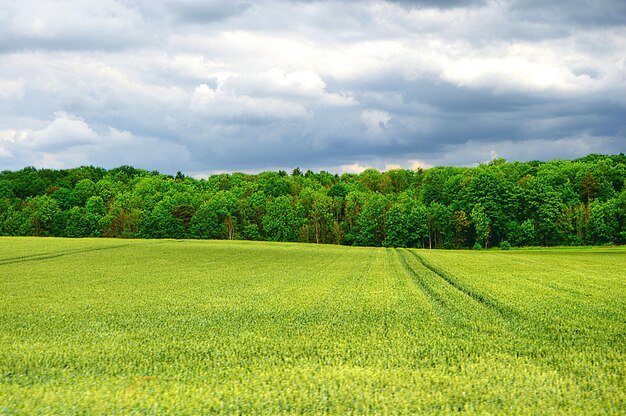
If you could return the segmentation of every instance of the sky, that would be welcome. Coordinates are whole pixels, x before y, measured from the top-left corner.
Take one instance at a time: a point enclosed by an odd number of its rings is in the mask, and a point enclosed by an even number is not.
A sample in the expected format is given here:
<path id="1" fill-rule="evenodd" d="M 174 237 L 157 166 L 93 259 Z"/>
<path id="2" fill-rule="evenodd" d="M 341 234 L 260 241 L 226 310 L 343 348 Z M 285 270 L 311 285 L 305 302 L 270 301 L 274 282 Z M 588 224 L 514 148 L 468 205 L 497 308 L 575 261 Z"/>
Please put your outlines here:
<path id="1" fill-rule="evenodd" d="M 357 173 L 370 166 L 380 170 L 448 165 L 471 166 L 498 157 L 513 161 L 571 159 L 594 153 L 612 154 L 626 151 L 626 2 L 622 0 L 525 0 L 311 1 L 123 0 L 73 1 L 0 0 L 0 170 L 14 170 L 29 166 L 60 169 L 88 165 L 110 168 L 125 165 L 168 173 L 182 172 L 199 178 L 217 172 L 255 172 L 295 168 Z"/>

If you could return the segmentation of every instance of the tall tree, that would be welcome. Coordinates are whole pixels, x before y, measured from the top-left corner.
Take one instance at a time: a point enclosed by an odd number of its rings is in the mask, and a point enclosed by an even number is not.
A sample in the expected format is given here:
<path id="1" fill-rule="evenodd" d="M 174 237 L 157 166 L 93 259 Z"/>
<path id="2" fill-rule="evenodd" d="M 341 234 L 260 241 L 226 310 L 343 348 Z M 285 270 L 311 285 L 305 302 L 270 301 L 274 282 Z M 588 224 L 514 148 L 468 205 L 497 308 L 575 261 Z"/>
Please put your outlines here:
<path id="1" fill-rule="evenodd" d="M 488 248 L 491 234 L 491 223 L 489 217 L 486 215 L 484 207 L 480 204 L 476 204 L 473 209 L 471 213 L 471 218 L 475 228 L 476 232 L 476 237 L 478 241 L 482 243 L 483 247 Z"/>
<path id="2" fill-rule="evenodd" d="M 298 241 L 300 233 L 300 227 L 304 224 L 305 220 L 302 215 L 302 210 L 300 205 L 293 205 L 290 198 L 286 196 L 281 196 L 267 202 L 265 215 L 263 217 L 263 227 L 268 240 L 273 241 Z"/>

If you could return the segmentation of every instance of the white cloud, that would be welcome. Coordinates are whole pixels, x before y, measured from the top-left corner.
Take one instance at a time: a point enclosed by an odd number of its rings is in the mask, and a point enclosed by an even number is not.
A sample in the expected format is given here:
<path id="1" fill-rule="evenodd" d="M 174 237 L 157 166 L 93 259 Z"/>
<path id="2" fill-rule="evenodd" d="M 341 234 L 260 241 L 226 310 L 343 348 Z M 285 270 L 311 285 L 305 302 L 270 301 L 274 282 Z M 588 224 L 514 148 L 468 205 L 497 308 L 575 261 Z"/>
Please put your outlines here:
<path id="1" fill-rule="evenodd" d="M 383 134 L 388 127 L 391 120 L 391 115 L 385 111 L 379 110 L 366 110 L 361 113 L 361 121 L 365 126 L 367 131 L 370 135 L 377 136 Z"/>
<path id="2" fill-rule="evenodd" d="M 22 98 L 23 92 L 25 83 L 24 79 L 20 79 L 6 80 L 0 80 L 0 99 Z"/>
<path id="3" fill-rule="evenodd" d="M 411 159 L 407 161 L 408 163 L 409 169 L 413 170 L 422 169 L 427 169 L 434 166 L 430 164 L 420 160 L 415 159 Z"/>
<path id="4" fill-rule="evenodd" d="M 13 156 L 13 153 L 4 147 L 5 146 L 0 145 L 0 158 L 9 158 Z"/>
<path id="5" fill-rule="evenodd" d="M 361 173 L 370 167 L 371 166 L 362 165 L 359 163 L 353 163 L 351 164 L 341 165 L 339 169 L 341 173 L 354 173 L 358 174 Z M 330 169 L 331 171 L 334 169 Z"/>
<path id="6" fill-rule="evenodd" d="M 18 131 L 12 130 L 1 130 L 0 133 L 0 142 L 4 141 L 5 142 L 14 143 L 17 132 Z"/>
<path id="7" fill-rule="evenodd" d="M 416 170 L 420 168 L 425 169 L 432 167 L 433 165 L 414 159 L 409 159 L 400 157 L 384 158 L 375 156 L 373 157 L 365 158 L 357 162 L 348 164 L 343 164 L 338 166 L 322 167 L 320 169 L 332 172 L 345 173 L 360 173 L 369 168 L 376 169 L 382 172 L 393 170 L 402 169 Z"/>
<path id="8" fill-rule="evenodd" d="M 208 57 L 196 52 L 197 53 L 179 54 L 172 56 L 160 56 L 153 59 L 162 67 L 174 72 L 177 76 L 185 78 L 191 78 L 197 81 L 215 80 L 221 81 L 236 73 L 228 69 L 228 65 L 225 62 L 212 60 Z"/>
<path id="9" fill-rule="evenodd" d="M 388 163 L 390 164 L 386 164 L 384 168 L 384 171 L 394 170 L 403 169 L 401 165 L 396 163 Z"/>
<path id="10" fill-rule="evenodd" d="M 312 70 L 287 72 L 275 68 L 259 73 L 247 73 L 227 77 L 219 84 L 219 88 L 234 93 L 265 97 L 270 96 L 276 96 L 292 100 L 301 100 L 311 103 L 331 105 L 353 105 L 357 102 L 347 94 L 334 94 L 326 92 L 326 84 L 318 74 Z"/>
<path id="11" fill-rule="evenodd" d="M 441 62 L 441 74 L 444 79 L 461 86 L 467 86 L 475 88 L 487 87 L 499 92 L 504 90 L 535 91 L 576 91 L 594 89 L 599 83 L 585 74 L 577 75 L 572 72 L 572 65 L 568 61 L 567 50 L 558 51 L 553 48 L 524 44 L 504 45 L 500 48 L 493 51 L 486 51 L 481 54 L 465 49 L 458 50 L 443 56 Z"/>
<path id="12" fill-rule="evenodd" d="M 83 120 L 75 116 L 64 113 L 57 113 L 52 121 L 41 130 L 22 130 L 16 129 L 0 131 L 0 141 L 3 141 L 1 156 L 9 160 L 4 163 L 15 168 L 27 165 L 51 168 L 63 168 L 82 165 L 97 165 L 111 168 L 125 164 L 137 164 L 136 160 L 141 160 L 140 167 L 153 168 L 160 166 L 167 166 L 171 169 L 189 162 L 190 153 L 185 146 L 152 137 L 135 136 L 129 132 L 107 127 L 98 132 Z"/>
<path id="13" fill-rule="evenodd" d="M 31 131 L 21 135 L 20 144 L 27 147 L 41 151 L 56 150 L 97 143 L 101 137 L 82 120 L 74 116 L 64 113 L 57 113 L 54 120 L 45 128 L 40 130 Z"/>
<path id="14" fill-rule="evenodd" d="M 215 119 L 249 121 L 251 120 L 304 118 L 309 116 L 308 111 L 303 105 L 276 98 L 258 98 L 245 95 L 239 95 L 225 90 L 219 85 L 215 90 L 206 84 L 202 84 L 195 88 L 195 89 L 190 101 L 189 107 L 192 111 L 197 112 Z"/>
<path id="15" fill-rule="evenodd" d="M 123 48 L 145 41 L 149 36 L 141 14 L 133 7 L 128 7 L 120 2 L 109 0 L 101 0 L 97 2 L 74 0 L 60 0 L 53 2 L 42 0 L 19 1 L 11 4 L 4 2 L 3 31 L 7 33 L 4 41 L 0 41 L 0 46 L 11 49 L 23 47 L 34 48 L 75 49 L 79 50 L 105 48 Z"/>

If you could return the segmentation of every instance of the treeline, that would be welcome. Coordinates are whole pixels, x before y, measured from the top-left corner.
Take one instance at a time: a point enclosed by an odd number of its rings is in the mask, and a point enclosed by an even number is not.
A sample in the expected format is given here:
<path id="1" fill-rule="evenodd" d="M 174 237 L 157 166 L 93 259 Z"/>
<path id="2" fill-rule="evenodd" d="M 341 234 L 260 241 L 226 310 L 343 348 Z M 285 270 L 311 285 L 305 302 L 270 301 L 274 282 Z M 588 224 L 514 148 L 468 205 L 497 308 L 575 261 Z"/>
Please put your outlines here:
<path id="1" fill-rule="evenodd" d="M 438 167 L 422 170 L 392 170 L 385 172 L 369 169 L 360 174 L 332 174 L 325 172 L 266 172 L 255 175 L 239 173 L 214 175 L 205 180 L 197 180 L 179 173 L 175 177 L 125 166 L 110 170 L 90 166 L 64 170 L 26 168 L 19 171 L 3 171 L 0 175 L 0 235 L 21 236 L 234 239 L 285 241 L 371 246 L 443 248 L 626 244 L 626 155 L 610 156 L 592 155 L 573 161 L 508 163 L 501 158 L 474 168 Z"/>

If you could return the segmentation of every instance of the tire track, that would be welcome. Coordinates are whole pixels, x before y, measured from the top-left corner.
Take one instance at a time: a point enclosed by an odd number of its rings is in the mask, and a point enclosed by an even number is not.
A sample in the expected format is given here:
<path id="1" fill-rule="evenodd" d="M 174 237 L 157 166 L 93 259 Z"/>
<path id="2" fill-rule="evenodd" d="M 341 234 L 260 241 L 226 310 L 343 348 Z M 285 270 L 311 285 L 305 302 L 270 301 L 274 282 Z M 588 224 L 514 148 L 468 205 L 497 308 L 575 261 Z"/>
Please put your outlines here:
<path id="1" fill-rule="evenodd" d="M 33 258 L 55 254 L 51 252 L 52 253 L 45 253 L 26 255 L 6 258 L 0 259 L 0 263 L 16 261 L 27 260 Z"/>
<path id="2" fill-rule="evenodd" d="M 410 250 L 406 250 L 427 269 L 440 278 L 450 286 L 480 304 L 496 312 L 503 317 L 513 317 L 516 315 L 514 311 L 492 299 L 464 285 L 455 278 L 446 272 L 428 262 L 421 256 L 415 252 Z"/>
<path id="3" fill-rule="evenodd" d="M 23 256 L 0 260 L 0 266 L 3 266 L 12 264 L 30 262 L 39 261 L 61 257 L 76 254 L 80 254 L 89 252 L 106 250 L 115 249 L 132 245 L 130 244 L 121 244 L 113 246 L 100 247 L 85 249 L 72 250 L 54 253 L 48 253 L 36 255 Z"/>
<path id="4" fill-rule="evenodd" d="M 426 283 L 421 275 L 413 268 L 409 264 L 407 259 L 405 250 L 395 250 L 400 263 L 407 274 L 412 277 L 413 282 L 422 293 L 435 304 L 441 307 L 446 308 L 448 307 L 445 301 Z"/>

